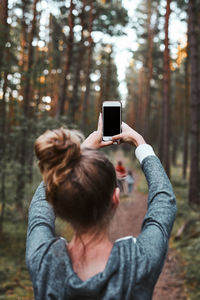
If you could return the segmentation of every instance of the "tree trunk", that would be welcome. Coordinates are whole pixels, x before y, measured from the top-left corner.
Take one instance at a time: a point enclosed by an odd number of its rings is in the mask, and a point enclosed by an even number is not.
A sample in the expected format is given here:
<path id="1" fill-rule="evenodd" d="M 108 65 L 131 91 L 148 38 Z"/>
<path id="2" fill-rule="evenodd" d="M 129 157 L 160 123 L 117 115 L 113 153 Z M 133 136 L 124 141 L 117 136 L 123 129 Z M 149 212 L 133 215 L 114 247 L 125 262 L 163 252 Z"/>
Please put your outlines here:
<path id="1" fill-rule="evenodd" d="M 197 13 L 197 4 L 195 0 L 189 0 L 188 7 L 188 23 L 189 45 L 189 59 L 191 70 L 191 109 L 190 132 L 190 137 L 191 141 L 190 148 L 190 170 L 189 193 L 189 203 L 191 204 L 195 203 L 200 205 L 200 197 L 199 174 L 199 123 L 200 109 L 199 86 L 198 51 Z"/>
<path id="2" fill-rule="evenodd" d="M 102 109 L 103 96 L 104 84 L 103 69 L 103 64 L 101 60 L 100 71 L 100 81 L 99 83 L 100 89 L 99 93 L 97 97 L 96 104 L 97 102 L 96 109 L 96 119 L 98 119 L 99 113 Z"/>
<path id="3" fill-rule="evenodd" d="M 138 91 L 138 100 L 137 109 L 136 118 L 137 130 L 142 133 L 143 133 L 144 128 L 143 126 L 144 122 L 143 107 L 143 93 L 144 75 L 144 67 L 140 68 L 139 73 Z"/>
<path id="4" fill-rule="evenodd" d="M 108 47 L 110 47 L 108 55 L 107 65 L 106 76 L 105 92 L 105 101 L 111 100 L 109 99 L 110 95 L 110 93 L 111 81 L 110 83 L 112 76 L 111 71 L 112 73 L 111 64 L 112 48 L 112 46 L 108 45 Z"/>
<path id="5" fill-rule="evenodd" d="M 189 78 L 189 56 L 188 45 L 187 47 L 187 56 L 185 62 L 185 88 L 184 107 L 184 141 L 183 160 L 183 178 L 185 179 L 187 176 L 188 156 L 188 152 L 189 138 L 189 89 L 190 85 Z"/>
<path id="6" fill-rule="evenodd" d="M 1 0 L 0 3 L 0 83 L 1 81 L 2 74 L 4 63 L 5 49 L 5 45 L 8 39 L 7 40 L 8 34 L 8 25 L 7 21 L 8 15 L 8 0 Z"/>
<path id="7" fill-rule="evenodd" d="M 28 4 L 26 0 L 22 0 L 22 16 L 21 25 L 20 42 L 21 48 L 20 52 L 19 61 L 19 65 L 21 68 L 23 73 L 25 70 L 25 54 L 27 46 L 27 26 L 25 20 L 25 16 L 28 9 L 27 8 L 27 4 Z"/>
<path id="8" fill-rule="evenodd" d="M 90 5 L 89 25 L 89 35 L 88 40 L 89 44 L 88 49 L 88 59 L 86 77 L 86 90 L 84 95 L 83 104 L 83 112 L 82 121 L 83 129 L 85 130 L 87 127 L 87 120 L 88 106 L 90 90 L 90 76 L 92 64 L 92 60 L 93 44 L 93 40 L 91 34 L 92 32 L 94 15 L 93 8 L 93 1 L 91 0 Z"/>
<path id="9" fill-rule="evenodd" d="M 171 140 L 172 144 L 171 155 L 171 161 L 173 166 L 177 166 L 177 155 L 179 147 L 180 139 L 180 129 L 182 124 L 182 120 L 181 119 L 183 114 L 182 113 L 183 109 L 182 98 L 182 94 L 180 93 L 181 89 L 180 78 L 181 78 L 180 69 L 180 65 L 178 65 L 177 69 L 173 72 L 174 74 L 175 80 L 175 95 L 171 113 L 171 122 L 173 125 L 173 129 L 171 133 Z"/>
<path id="10" fill-rule="evenodd" d="M 165 38 L 164 45 L 165 43 L 164 58 L 164 75 L 163 90 L 162 117 L 162 121 L 161 126 L 162 132 L 161 137 L 162 149 L 163 153 L 161 159 L 167 174 L 170 175 L 170 160 L 169 155 L 170 147 L 170 138 L 169 140 L 170 134 L 169 135 L 170 125 L 169 119 L 170 111 L 170 62 L 169 47 L 168 26 L 169 28 L 170 7 L 170 0 L 167 0 L 166 10 L 165 21 Z"/>
<path id="11" fill-rule="evenodd" d="M 146 76 L 146 100 L 144 122 L 144 135 L 145 139 L 148 139 L 149 134 L 149 128 L 150 110 L 151 104 L 150 89 L 150 85 L 152 77 L 153 69 L 152 57 L 153 47 L 153 30 L 151 27 L 152 6 L 152 1 L 148 0 L 148 17 L 147 22 L 148 42 L 148 49 L 146 65 L 147 69 Z"/>
<path id="12" fill-rule="evenodd" d="M 22 95 L 24 95 L 24 88 L 26 80 L 25 77 L 25 73 L 27 70 L 27 61 L 26 57 L 27 49 L 27 26 L 25 21 L 26 15 L 27 10 L 28 12 L 28 4 L 27 0 L 22 0 L 22 15 L 21 24 L 20 41 L 20 45 L 19 64 L 21 76 L 20 93 Z"/>
<path id="13" fill-rule="evenodd" d="M 1 132 L 2 136 L 1 141 L 1 147 L 0 156 L 1 154 L 0 160 L 1 180 L 0 185 L 1 183 L 1 188 L 0 192 L 1 198 L 1 205 L 0 224 L 0 234 L 1 234 L 3 230 L 3 226 L 5 210 L 6 201 L 5 184 L 5 180 L 6 160 L 6 156 L 5 158 L 6 150 L 6 143 L 7 145 L 6 136 L 6 122 L 7 124 L 6 115 L 6 107 L 5 96 L 7 88 L 7 80 L 8 72 L 5 72 L 4 75 L 3 95 L 2 100 L 2 111 L 1 122 L 2 120 Z"/>
<path id="14" fill-rule="evenodd" d="M 80 73 L 83 59 L 85 52 L 85 47 L 84 43 L 85 39 L 84 36 L 84 32 L 87 26 L 86 27 L 85 18 L 86 18 L 85 14 L 86 0 L 83 0 L 83 4 L 82 11 L 80 15 L 80 19 L 82 28 L 81 33 L 81 39 L 79 45 L 79 53 L 77 61 L 76 69 L 75 74 L 73 89 L 72 100 L 71 107 L 72 105 L 72 122 L 75 122 L 76 120 L 76 111 L 78 110 L 78 106 L 80 103 L 79 98 L 78 100 L 78 95 L 80 83 Z"/>
<path id="15" fill-rule="evenodd" d="M 73 0 L 70 0 L 70 8 L 68 20 L 69 32 L 68 42 L 67 44 L 66 57 L 64 69 L 62 82 L 61 84 L 59 97 L 58 101 L 58 105 L 56 115 L 57 118 L 64 114 L 65 108 L 66 95 L 68 83 L 69 81 L 68 76 L 70 71 L 70 67 L 72 62 L 73 46 L 74 38 L 74 19 L 73 10 L 75 6 L 73 2 Z"/>
<path id="16" fill-rule="evenodd" d="M 28 47 L 28 56 L 27 71 L 25 75 L 25 85 L 23 99 L 24 97 L 24 116 L 26 117 L 30 117 L 30 105 L 29 107 L 30 99 L 30 93 L 31 81 L 31 77 L 33 62 L 33 49 L 34 51 L 32 44 L 36 29 L 36 18 L 37 12 L 36 7 L 39 0 L 34 0 L 33 7 L 33 17 L 32 22 L 30 35 Z"/>
<path id="17" fill-rule="evenodd" d="M 21 126 L 22 126 L 21 145 L 19 156 L 19 165 L 20 163 L 17 173 L 17 177 L 18 183 L 17 181 L 16 200 L 16 207 L 21 211 L 23 207 L 23 202 L 22 202 L 24 194 L 24 189 L 26 180 L 25 167 L 28 151 L 29 144 L 27 142 L 30 129 L 31 129 L 28 124 L 29 118 L 31 117 L 30 108 L 30 94 L 31 82 L 32 68 L 34 60 L 33 55 L 33 48 L 32 44 L 34 36 L 35 36 L 36 28 L 36 21 L 37 11 L 36 7 L 39 0 L 34 0 L 33 7 L 33 17 L 32 21 L 29 41 L 28 48 L 28 54 L 27 71 L 25 75 L 25 81 L 24 94 L 23 101 L 24 99 L 23 114 L 24 112 L 23 120 Z"/>
<path id="18" fill-rule="evenodd" d="M 2 0 L 0 3 L 0 35 L 1 39 L 0 54 L 0 83 L 1 81 L 2 76 L 4 80 L 3 85 L 3 96 L 0 102 L 0 116 L 1 126 L 0 131 L 1 129 L 0 136 L 0 165 L 1 177 L 0 182 L 1 186 L 0 193 L 1 206 L 0 223 L 0 234 L 1 234 L 3 230 L 3 226 L 5 209 L 6 200 L 5 185 L 5 177 L 6 161 L 5 159 L 6 145 L 6 101 L 5 96 L 7 88 L 7 82 L 8 70 L 5 68 L 4 63 L 4 59 L 6 62 L 6 58 L 8 58 L 8 47 L 6 50 L 5 45 L 7 40 L 10 40 L 8 39 L 9 31 L 9 26 L 7 22 L 8 14 L 8 0 Z M 3 68 L 3 73 L 2 71 Z"/>

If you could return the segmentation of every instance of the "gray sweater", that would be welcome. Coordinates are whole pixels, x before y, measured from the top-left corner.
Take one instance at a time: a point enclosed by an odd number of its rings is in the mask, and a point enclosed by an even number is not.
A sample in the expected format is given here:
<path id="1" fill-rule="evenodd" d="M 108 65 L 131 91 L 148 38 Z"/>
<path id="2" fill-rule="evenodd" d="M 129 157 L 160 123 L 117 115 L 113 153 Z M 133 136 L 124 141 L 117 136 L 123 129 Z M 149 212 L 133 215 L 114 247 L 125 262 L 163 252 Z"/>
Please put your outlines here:
<path id="1" fill-rule="evenodd" d="M 44 184 L 40 184 L 35 193 L 29 209 L 29 216 L 26 251 L 26 261 L 33 284 L 35 299 L 45 300 L 49 299 L 86 300 L 148 300 L 152 299 L 153 290 L 163 266 L 167 251 L 169 238 L 176 213 L 176 203 L 174 194 L 169 180 L 159 160 L 156 156 L 147 156 L 142 163 L 142 168 L 146 177 L 149 186 L 148 209 L 143 222 L 141 233 L 137 238 L 129 237 L 117 240 L 114 244 L 106 266 L 104 271 L 99 273 L 83 282 L 74 271 L 72 265 L 66 246 L 66 240 L 55 235 L 55 215 L 52 207 L 46 200 Z"/>

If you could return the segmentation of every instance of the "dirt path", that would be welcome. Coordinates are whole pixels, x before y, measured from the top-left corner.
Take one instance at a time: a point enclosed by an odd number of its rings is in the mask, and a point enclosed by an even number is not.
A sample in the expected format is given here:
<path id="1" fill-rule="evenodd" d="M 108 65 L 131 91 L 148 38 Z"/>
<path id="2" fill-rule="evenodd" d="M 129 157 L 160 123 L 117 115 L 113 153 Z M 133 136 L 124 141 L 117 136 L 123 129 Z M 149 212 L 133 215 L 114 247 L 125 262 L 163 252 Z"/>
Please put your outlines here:
<path id="1" fill-rule="evenodd" d="M 122 198 L 120 205 L 114 218 L 111 225 L 110 234 L 111 238 L 113 241 L 121 237 L 130 235 L 137 236 L 140 232 L 141 226 L 144 216 L 146 212 L 147 204 L 147 195 L 142 194 L 137 191 L 137 186 L 140 180 L 139 175 L 136 171 L 133 170 L 135 179 L 135 185 L 132 197 Z M 171 249 L 169 249 L 167 258 L 162 272 L 157 283 L 154 291 L 153 300 L 185 300 L 189 299 L 186 294 L 183 284 L 184 280 L 182 277 L 181 267 L 175 254 Z M 128 166 L 128 159 L 126 159 L 121 151 L 120 151 L 115 154 L 114 161 L 122 160 L 125 166 Z"/>

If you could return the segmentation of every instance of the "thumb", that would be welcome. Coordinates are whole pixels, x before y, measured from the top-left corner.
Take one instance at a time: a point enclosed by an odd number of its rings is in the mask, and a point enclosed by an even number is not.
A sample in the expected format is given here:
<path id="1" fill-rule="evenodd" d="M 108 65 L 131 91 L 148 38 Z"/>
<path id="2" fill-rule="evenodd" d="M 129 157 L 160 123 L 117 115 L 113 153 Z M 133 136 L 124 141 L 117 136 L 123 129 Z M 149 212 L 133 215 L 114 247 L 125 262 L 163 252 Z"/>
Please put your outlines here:
<path id="1" fill-rule="evenodd" d="M 98 125 L 97 130 L 98 132 L 102 132 L 103 128 L 103 124 L 102 115 L 101 113 L 99 114 Z"/>

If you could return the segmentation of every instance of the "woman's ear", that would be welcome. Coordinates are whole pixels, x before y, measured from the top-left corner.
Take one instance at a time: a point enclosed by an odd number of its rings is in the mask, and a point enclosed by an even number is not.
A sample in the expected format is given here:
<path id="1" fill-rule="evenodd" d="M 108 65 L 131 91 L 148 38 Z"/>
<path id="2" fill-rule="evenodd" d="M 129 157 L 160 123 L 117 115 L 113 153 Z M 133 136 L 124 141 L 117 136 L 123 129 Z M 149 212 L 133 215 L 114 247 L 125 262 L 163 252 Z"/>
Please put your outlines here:
<path id="1" fill-rule="evenodd" d="M 112 199 L 112 203 L 115 208 L 117 208 L 119 204 L 120 200 L 120 190 L 117 186 L 117 188 L 115 188 Z"/>

